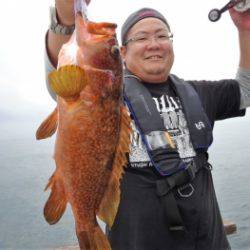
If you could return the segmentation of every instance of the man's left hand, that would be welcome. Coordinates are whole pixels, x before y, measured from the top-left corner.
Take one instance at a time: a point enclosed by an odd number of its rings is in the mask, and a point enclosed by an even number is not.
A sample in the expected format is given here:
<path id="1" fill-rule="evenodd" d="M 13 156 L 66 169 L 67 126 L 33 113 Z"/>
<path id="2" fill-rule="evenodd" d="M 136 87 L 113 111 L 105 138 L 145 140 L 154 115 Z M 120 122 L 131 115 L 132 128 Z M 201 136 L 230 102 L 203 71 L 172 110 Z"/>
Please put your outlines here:
<path id="1" fill-rule="evenodd" d="M 237 11 L 233 8 L 232 7 L 229 11 L 232 19 L 234 23 L 240 32 L 241 31 L 249 31 L 250 33 L 250 9 L 244 12 L 239 12 Z"/>

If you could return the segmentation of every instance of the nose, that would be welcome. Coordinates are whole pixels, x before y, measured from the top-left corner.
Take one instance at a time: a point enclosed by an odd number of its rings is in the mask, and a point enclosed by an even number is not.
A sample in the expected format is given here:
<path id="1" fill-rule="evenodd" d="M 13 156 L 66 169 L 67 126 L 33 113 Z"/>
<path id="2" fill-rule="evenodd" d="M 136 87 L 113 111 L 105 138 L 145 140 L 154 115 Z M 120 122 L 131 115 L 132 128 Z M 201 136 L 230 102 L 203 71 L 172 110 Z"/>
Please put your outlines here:
<path id="1" fill-rule="evenodd" d="M 147 47 L 152 49 L 153 48 L 159 48 L 160 47 L 160 43 L 158 41 L 157 37 L 153 36 L 151 37 L 149 38 L 151 39 L 148 39 Z"/>

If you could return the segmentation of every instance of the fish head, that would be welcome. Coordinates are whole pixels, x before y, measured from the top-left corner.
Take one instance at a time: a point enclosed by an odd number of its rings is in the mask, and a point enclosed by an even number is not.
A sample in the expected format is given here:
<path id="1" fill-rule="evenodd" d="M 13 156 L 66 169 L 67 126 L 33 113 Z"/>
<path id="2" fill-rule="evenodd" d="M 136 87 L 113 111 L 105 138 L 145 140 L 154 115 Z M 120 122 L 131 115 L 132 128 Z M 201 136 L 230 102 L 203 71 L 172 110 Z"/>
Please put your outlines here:
<path id="1" fill-rule="evenodd" d="M 51 87 L 58 96 L 71 101 L 74 100 L 78 101 L 82 99 L 90 99 L 86 96 L 92 95 L 91 103 L 97 103 L 93 101 L 94 98 L 98 103 L 107 98 L 117 101 L 121 100 L 123 72 L 123 67 L 116 35 L 116 24 L 103 22 L 101 23 L 95 23 L 88 20 L 83 13 L 78 12 L 76 15 L 75 24 L 76 26 L 75 31 L 68 43 L 63 46 L 58 57 L 58 69 L 50 74 L 49 79 Z"/>
<path id="2" fill-rule="evenodd" d="M 87 66 L 95 69 L 106 70 L 110 70 L 115 76 L 121 74 L 122 70 L 122 63 L 118 44 L 116 36 L 116 31 L 117 25 L 113 23 L 97 23 L 91 22 L 86 19 L 84 15 L 77 13 L 76 18 L 76 41 L 78 46 L 77 59 L 77 64 L 83 68 Z"/>

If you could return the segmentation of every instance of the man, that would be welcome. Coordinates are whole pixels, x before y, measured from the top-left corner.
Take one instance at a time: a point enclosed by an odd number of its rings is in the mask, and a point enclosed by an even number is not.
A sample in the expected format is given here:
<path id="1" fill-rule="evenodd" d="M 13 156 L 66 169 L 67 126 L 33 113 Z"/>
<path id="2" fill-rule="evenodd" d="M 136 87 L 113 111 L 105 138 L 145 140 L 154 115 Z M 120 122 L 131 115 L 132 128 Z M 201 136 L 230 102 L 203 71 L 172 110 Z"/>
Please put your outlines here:
<path id="1" fill-rule="evenodd" d="M 239 68 L 236 80 L 207 81 L 184 81 L 175 76 L 170 74 L 174 59 L 171 29 L 167 21 L 163 15 L 154 9 L 142 9 L 131 14 L 123 24 L 121 38 L 122 42 L 121 53 L 126 67 L 124 83 L 125 83 L 124 99 L 134 121 L 132 125 L 134 130 L 128 167 L 121 183 L 121 201 L 113 227 L 108 233 L 113 250 L 152 250 L 179 249 L 183 250 L 196 249 L 220 250 L 225 249 L 230 249 L 223 227 L 210 172 L 211 168 L 207 161 L 207 150 L 212 141 L 212 129 L 215 121 L 227 118 L 245 115 L 244 109 L 250 105 L 250 11 L 241 14 L 231 9 L 231 16 L 239 31 L 240 49 L 241 54 Z M 59 24 L 67 27 L 60 35 L 52 26 L 47 36 L 47 50 L 50 59 L 47 63 L 49 71 L 53 69 L 52 65 L 56 66 L 58 53 L 61 45 L 70 38 L 65 30 L 70 31 L 70 26 L 74 23 L 73 10 L 73 1 L 67 1 L 57 0 L 56 5 Z"/>

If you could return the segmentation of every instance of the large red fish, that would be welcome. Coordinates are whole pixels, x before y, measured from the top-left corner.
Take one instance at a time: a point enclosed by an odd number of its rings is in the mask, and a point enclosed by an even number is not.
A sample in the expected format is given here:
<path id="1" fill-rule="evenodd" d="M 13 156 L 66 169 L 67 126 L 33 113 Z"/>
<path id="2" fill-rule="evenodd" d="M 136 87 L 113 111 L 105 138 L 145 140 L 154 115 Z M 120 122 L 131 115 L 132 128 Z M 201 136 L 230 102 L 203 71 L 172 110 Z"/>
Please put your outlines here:
<path id="1" fill-rule="evenodd" d="M 52 224 L 57 223 L 65 211 L 67 203 L 70 203 L 75 218 L 76 232 L 81 249 L 102 250 L 111 249 L 108 240 L 101 230 L 96 219 L 96 215 L 111 227 L 115 217 L 120 198 L 119 184 L 126 161 L 125 153 L 129 151 L 130 135 L 130 119 L 122 104 L 122 64 L 115 34 L 116 25 L 109 23 L 95 23 L 87 21 L 79 12 L 76 16 L 76 29 L 69 42 L 64 45 L 59 55 L 58 69 L 49 75 L 50 85 L 57 95 L 57 109 L 42 123 L 37 132 L 37 139 L 43 139 L 49 137 L 57 130 L 54 159 L 56 163 L 56 169 L 46 188 L 51 188 L 51 193 L 44 209 L 44 216 L 48 223 Z"/>

